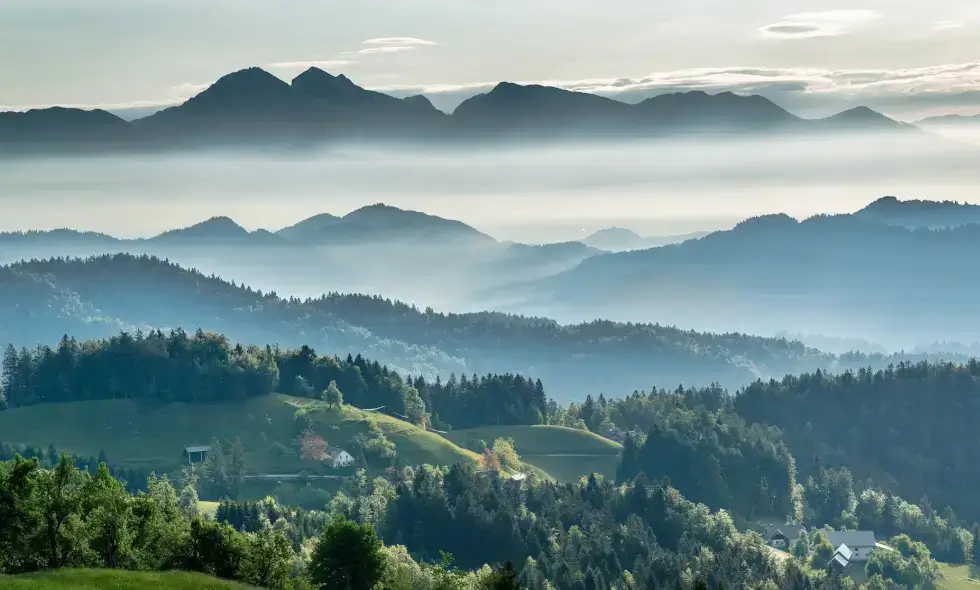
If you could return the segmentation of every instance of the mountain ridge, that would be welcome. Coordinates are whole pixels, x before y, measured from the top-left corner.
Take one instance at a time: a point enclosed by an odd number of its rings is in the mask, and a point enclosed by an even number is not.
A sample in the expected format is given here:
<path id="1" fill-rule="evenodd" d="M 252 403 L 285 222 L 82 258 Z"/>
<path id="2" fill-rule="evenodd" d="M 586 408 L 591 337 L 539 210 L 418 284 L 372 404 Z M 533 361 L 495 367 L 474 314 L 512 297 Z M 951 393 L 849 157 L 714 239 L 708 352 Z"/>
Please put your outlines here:
<path id="1" fill-rule="evenodd" d="M 25 143 L 25 137 L 33 137 L 34 144 L 62 146 L 92 141 L 124 149 L 157 149 L 177 144 L 239 146 L 244 138 L 263 143 L 316 143 L 355 138 L 416 139 L 480 139 L 523 136 L 564 137 L 585 134 L 616 137 L 652 137 L 681 134 L 778 132 L 801 133 L 836 128 L 840 130 L 873 128 L 896 131 L 914 129 L 861 106 L 824 119 L 804 120 L 761 96 L 697 91 L 659 95 L 634 105 L 593 94 L 537 84 L 524 85 L 501 81 L 489 91 L 464 100 L 450 115 L 440 112 L 422 95 L 402 99 L 360 87 L 344 75 L 334 75 L 312 67 L 287 82 L 256 66 L 224 75 L 201 92 L 182 103 L 129 122 L 107 112 L 55 107 L 22 113 L 0 113 L 0 142 L 9 152 Z"/>

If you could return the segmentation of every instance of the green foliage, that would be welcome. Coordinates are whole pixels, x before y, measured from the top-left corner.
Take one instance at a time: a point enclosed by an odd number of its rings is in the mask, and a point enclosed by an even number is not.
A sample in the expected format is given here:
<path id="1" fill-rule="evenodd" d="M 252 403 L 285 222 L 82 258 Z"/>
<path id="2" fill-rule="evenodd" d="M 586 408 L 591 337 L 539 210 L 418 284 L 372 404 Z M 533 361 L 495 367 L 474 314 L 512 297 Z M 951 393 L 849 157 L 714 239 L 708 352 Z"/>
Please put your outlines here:
<path id="1" fill-rule="evenodd" d="M 68 455 L 63 453 L 58 464 L 50 469 L 40 468 L 36 462 L 18 458 L 0 465 L 0 575 L 23 573 L 47 569 L 98 567 L 113 569 L 154 570 L 178 568 L 199 571 L 232 580 L 265 581 L 270 588 L 285 588 L 293 557 L 292 545 L 280 534 L 270 531 L 244 534 L 227 525 L 190 517 L 187 502 L 180 502 L 169 480 L 151 474 L 147 482 L 147 492 L 131 496 L 120 481 L 113 478 L 105 464 L 101 464 L 94 475 L 78 470 Z"/>
<path id="2" fill-rule="evenodd" d="M 328 404 L 333 407 L 338 407 L 343 405 L 343 396 L 335 380 L 331 380 L 327 388 L 323 393 L 321 397 Z"/>
<path id="3" fill-rule="evenodd" d="M 889 546 L 898 551 L 890 551 L 879 549 L 874 549 L 866 566 L 866 570 L 869 576 L 879 575 L 886 580 L 890 580 L 909 588 L 923 588 L 930 587 L 934 581 L 941 577 L 941 571 L 937 563 L 931 559 L 931 554 L 924 544 L 913 541 L 906 535 L 899 535 L 889 541 Z"/>
<path id="4" fill-rule="evenodd" d="M 914 500 L 926 497 L 937 507 L 949 506 L 969 522 L 980 521 L 980 506 L 975 500 L 975 491 L 980 485 L 980 472 L 974 466 L 974 458 L 980 454 L 980 439 L 976 435 L 976 425 L 980 420 L 980 406 L 976 402 L 980 389 L 980 361 L 972 360 L 964 365 L 941 363 L 898 364 L 878 371 L 863 369 L 834 376 L 820 371 L 751 385 L 734 398 L 733 408 L 748 421 L 771 425 L 781 430 L 780 437 L 800 460 L 801 480 L 813 474 L 809 458 L 819 455 L 823 467 L 847 467 L 859 483 L 870 480 L 903 498 Z"/>
<path id="5" fill-rule="evenodd" d="M 2 580 L 4 590 L 103 590 L 111 588 L 113 590 L 251 590 L 248 586 L 228 581 L 219 580 L 199 573 L 169 571 L 165 572 L 142 572 L 96 569 L 67 569 L 62 570 L 42 572 L 6 578 Z"/>
<path id="6" fill-rule="evenodd" d="M 384 565 L 381 541 L 376 537 L 374 529 L 367 525 L 359 525 L 338 516 L 325 528 L 314 550 L 309 569 L 310 579 L 318 589 L 371 590 L 382 577 Z"/>

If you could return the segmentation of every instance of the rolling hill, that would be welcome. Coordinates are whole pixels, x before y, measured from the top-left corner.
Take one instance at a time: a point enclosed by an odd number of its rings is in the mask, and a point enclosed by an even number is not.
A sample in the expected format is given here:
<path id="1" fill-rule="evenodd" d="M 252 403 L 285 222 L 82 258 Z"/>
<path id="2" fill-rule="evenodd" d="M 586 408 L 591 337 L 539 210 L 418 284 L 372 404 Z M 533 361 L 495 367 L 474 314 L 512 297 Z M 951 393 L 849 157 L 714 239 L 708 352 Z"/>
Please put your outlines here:
<path id="1" fill-rule="evenodd" d="M 332 446 L 353 449 L 351 442 L 356 434 L 367 434 L 370 424 L 375 424 L 395 446 L 397 455 L 408 464 L 449 465 L 460 462 L 477 462 L 476 455 L 439 436 L 391 416 L 346 406 L 340 409 L 329 409 L 314 400 L 276 395 L 253 398 L 243 403 L 209 404 L 143 404 L 130 400 L 115 400 L 44 404 L 0 411 L 0 428 L 4 442 L 43 448 L 50 444 L 81 456 L 97 456 L 102 450 L 114 466 L 173 472 L 187 460 L 182 456 L 185 446 L 207 445 L 213 437 L 224 443 L 239 437 L 245 448 L 248 473 L 252 475 L 309 473 L 330 474 L 331 470 L 300 457 L 294 440 L 299 434 L 296 410 L 305 409 L 315 430 Z M 379 470 L 387 465 L 374 464 Z"/>
<path id="2" fill-rule="evenodd" d="M 581 477 L 596 473 L 614 481 L 622 445 L 585 430 L 543 425 L 539 426 L 500 426 L 453 430 L 444 436 L 463 448 L 472 448 L 475 442 L 482 441 L 491 446 L 497 437 L 513 439 L 515 448 L 522 461 L 540 470 L 559 482 L 577 481 Z"/>

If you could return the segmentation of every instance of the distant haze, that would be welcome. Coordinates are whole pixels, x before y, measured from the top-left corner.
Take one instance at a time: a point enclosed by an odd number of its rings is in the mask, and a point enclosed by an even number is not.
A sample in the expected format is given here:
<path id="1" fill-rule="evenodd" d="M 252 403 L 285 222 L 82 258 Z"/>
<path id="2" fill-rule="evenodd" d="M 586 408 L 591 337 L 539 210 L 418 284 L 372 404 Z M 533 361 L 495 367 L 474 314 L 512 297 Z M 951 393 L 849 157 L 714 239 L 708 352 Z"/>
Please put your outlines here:
<path id="1" fill-rule="evenodd" d="M 342 214 L 366 204 L 380 202 L 464 221 L 500 239 L 535 243 L 581 239 L 593 231 L 610 226 L 626 227 L 649 236 L 725 228 L 748 216 L 781 211 L 800 218 L 822 212 L 850 212 L 885 194 L 910 198 L 977 200 L 980 175 L 972 153 L 903 147 L 869 138 L 846 137 L 821 140 L 683 141 L 660 144 L 625 142 L 581 148 L 479 149 L 460 151 L 332 150 L 313 155 L 278 154 L 249 156 L 202 153 L 170 157 L 114 157 L 83 159 L 49 159 L 0 163 L 0 230 L 72 228 L 102 231 L 125 237 L 145 236 L 219 215 L 230 216 L 247 228 L 278 229 L 320 212 Z"/>

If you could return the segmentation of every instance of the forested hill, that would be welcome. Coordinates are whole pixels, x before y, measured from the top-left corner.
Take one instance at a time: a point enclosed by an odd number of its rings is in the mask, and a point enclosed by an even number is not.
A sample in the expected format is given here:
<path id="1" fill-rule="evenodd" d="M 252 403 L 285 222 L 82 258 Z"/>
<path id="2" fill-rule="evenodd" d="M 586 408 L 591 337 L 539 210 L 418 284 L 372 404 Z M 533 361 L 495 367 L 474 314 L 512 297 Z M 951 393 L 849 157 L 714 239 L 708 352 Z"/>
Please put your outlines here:
<path id="1" fill-rule="evenodd" d="M 244 343 L 275 344 L 295 349 L 306 344 L 321 353 L 341 355 L 361 354 L 403 374 L 447 377 L 451 374 L 518 373 L 542 378 L 555 400 L 570 400 L 601 391 L 613 396 L 653 386 L 707 385 L 715 381 L 733 389 L 757 379 L 813 370 L 885 365 L 893 359 L 881 356 L 850 355 L 838 358 L 791 341 L 734 334 L 715 335 L 649 324 L 626 324 L 601 321 L 564 327 L 551 320 L 492 313 L 468 314 L 442 314 L 383 299 L 356 295 L 329 295 L 314 300 L 284 299 L 151 257 L 118 254 L 79 260 L 56 259 L 23 262 L 0 268 L 0 340 L 32 347 L 39 343 L 53 345 L 67 332 L 81 339 L 111 336 L 122 330 L 183 328 L 189 332 L 202 328 Z"/>
<path id="2" fill-rule="evenodd" d="M 820 372 L 753 384 L 734 399 L 734 408 L 745 420 L 776 426 L 782 430 L 781 437 L 799 460 L 801 476 L 812 471 L 814 457 L 826 465 L 850 468 L 856 481 L 871 480 L 913 501 L 923 501 L 939 510 L 950 505 L 957 515 L 970 521 L 980 520 L 975 491 L 980 485 L 976 461 L 980 453 L 980 443 L 976 431 L 980 418 L 980 362 L 973 360 L 965 365 L 927 363 L 905 364 L 879 371 L 860 370 L 835 376 Z"/>

